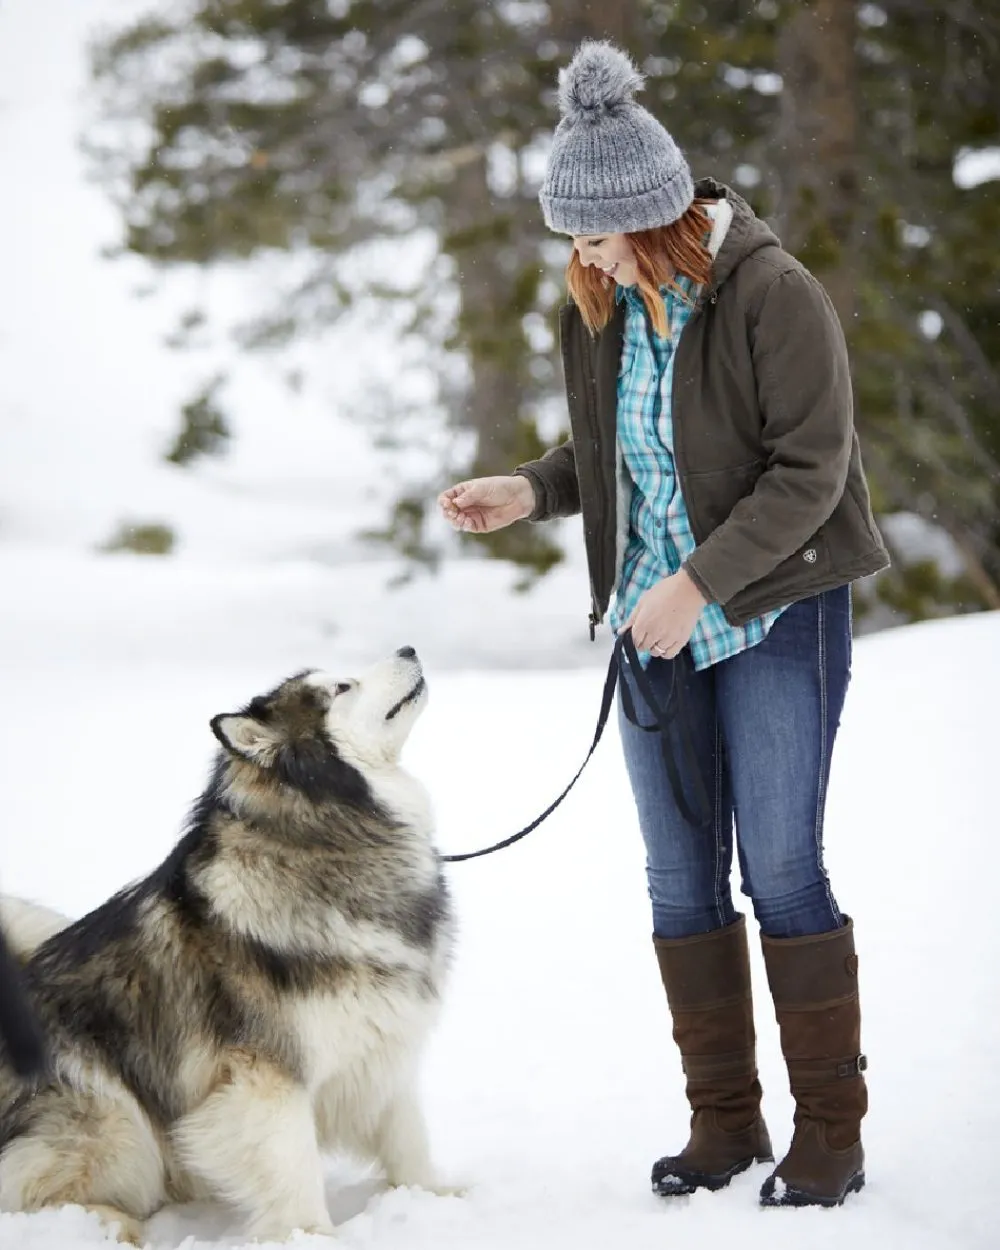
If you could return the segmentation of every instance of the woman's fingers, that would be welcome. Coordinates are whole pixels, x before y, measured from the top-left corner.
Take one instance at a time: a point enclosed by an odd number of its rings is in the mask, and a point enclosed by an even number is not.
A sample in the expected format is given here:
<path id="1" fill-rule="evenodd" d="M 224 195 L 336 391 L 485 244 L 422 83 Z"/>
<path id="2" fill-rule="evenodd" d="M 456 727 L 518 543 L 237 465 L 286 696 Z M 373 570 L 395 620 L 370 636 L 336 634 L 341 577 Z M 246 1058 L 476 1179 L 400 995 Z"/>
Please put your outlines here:
<path id="1" fill-rule="evenodd" d="M 464 513 L 464 508 L 469 502 L 466 497 L 466 488 L 464 484 L 459 484 L 441 493 L 438 498 L 438 503 L 443 516 L 450 522 L 464 528 L 464 522 L 467 518 Z"/>
<path id="2" fill-rule="evenodd" d="M 534 505 L 532 488 L 525 478 L 499 477 L 472 479 L 449 488 L 437 497 L 443 516 L 456 528 L 477 533 L 489 532 L 503 527 L 522 517 L 529 515 Z"/>
<path id="3" fill-rule="evenodd" d="M 488 483 L 472 481 L 465 483 L 461 483 L 451 488 L 440 496 L 442 510 L 446 518 L 459 528 L 476 532 L 482 532 L 490 528 L 489 519 L 492 507 Z"/>
<path id="4" fill-rule="evenodd" d="M 440 506 L 445 515 L 450 517 L 482 502 L 482 491 L 476 489 L 476 482 L 456 484 L 439 495 L 438 500 Z"/>
<path id="5" fill-rule="evenodd" d="M 459 484 L 449 488 L 441 493 L 438 498 L 439 504 L 443 507 L 453 507 L 457 506 L 465 490 L 464 484 Z"/>

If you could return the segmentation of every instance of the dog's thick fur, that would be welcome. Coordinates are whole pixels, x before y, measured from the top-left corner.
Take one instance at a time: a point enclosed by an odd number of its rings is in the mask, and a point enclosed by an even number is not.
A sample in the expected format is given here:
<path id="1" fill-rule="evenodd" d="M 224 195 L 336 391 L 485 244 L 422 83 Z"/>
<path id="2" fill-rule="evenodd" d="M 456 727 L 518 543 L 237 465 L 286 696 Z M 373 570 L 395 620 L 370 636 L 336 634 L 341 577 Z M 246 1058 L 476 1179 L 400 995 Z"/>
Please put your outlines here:
<path id="1" fill-rule="evenodd" d="M 1 915 L 23 964 L 28 993 L 50 1041 L 52 1074 L 31 1087 L 0 1063 L 0 1210 L 25 1212 L 72 1202 L 96 1210 L 123 1240 L 140 1240 L 143 1221 L 167 1201 L 216 1197 L 244 1210 L 252 1237 L 285 1239 L 296 1229 L 329 1234 L 320 1152 L 340 1150 L 381 1163 L 390 1183 L 437 1188 L 416 1091 L 417 1065 L 423 1042 L 437 1014 L 452 941 L 451 907 L 431 839 L 431 814 L 424 790 L 398 766 L 400 749 L 425 700 L 425 686 L 417 656 L 407 647 L 354 682 L 303 673 L 211 725 L 223 748 L 180 842 L 160 867 L 74 924 L 10 899 Z"/>

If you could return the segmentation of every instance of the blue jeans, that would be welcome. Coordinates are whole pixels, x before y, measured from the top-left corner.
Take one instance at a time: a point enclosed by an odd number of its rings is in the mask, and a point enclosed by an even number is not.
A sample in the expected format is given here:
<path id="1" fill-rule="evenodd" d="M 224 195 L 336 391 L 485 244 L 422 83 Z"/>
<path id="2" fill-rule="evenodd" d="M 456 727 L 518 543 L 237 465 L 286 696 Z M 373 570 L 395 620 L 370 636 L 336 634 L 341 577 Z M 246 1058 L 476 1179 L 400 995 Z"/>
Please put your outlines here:
<path id="1" fill-rule="evenodd" d="M 795 603 L 783 612 L 764 641 L 707 669 L 695 673 L 686 654 L 677 661 L 651 659 L 646 670 L 659 703 L 666 703 L 673 662 L 685 682 L 686 725 L 713 809 L 711 825 L 703 829 L 689 823 L 678 809 L 662 757 L 659 735 L 635 728 L 618 708 L 621 739 L 647 855 L 647 875 L 656 937 L 688 937 L 727 925 L 737 918 L 729 888 L 735 830 L 743 893 L 749 897 L 763 934 L 780 939 L 836 930 L 844 924 L 823 864 L 823 821 L 831 757 L 850 674 L 851 652 L 851 597 L 847 586 Z M 696 792 L 685 775 L 686 758 L 674 733 L 671 740 L 689 802 Z M 652 719 L 631 676 L 627 677 L 637 713 L 645 724 Z"/>

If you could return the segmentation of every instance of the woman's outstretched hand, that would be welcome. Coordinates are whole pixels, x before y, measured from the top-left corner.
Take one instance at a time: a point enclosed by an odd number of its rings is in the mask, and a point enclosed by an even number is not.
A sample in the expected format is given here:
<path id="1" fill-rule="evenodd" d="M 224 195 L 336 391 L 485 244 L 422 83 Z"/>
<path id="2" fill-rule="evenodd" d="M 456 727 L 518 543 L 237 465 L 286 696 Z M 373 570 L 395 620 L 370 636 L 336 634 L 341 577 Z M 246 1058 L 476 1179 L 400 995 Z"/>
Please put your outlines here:
<path id="1" fill-rule="evenodd" d="M 486 533 L 502 528 L 530 515 L 535 505 L 534 491 L 528 478 L 521 476 L 495 476 L 473 479 L 457 484 L 442 492 L 437 501 L 444 516 L 456 529 L 474 533 Z"/>

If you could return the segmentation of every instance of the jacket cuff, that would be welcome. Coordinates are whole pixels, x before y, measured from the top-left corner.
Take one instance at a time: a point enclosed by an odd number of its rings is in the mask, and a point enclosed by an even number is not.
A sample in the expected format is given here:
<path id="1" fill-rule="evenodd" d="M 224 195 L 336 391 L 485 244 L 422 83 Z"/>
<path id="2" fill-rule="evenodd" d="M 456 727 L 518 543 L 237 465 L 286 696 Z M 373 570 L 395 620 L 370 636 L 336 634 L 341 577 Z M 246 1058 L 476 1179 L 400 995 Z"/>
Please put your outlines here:
<path id="1" fill-rule="evenodd" d="M 531 485 L 534 493 L 535 501 L 533 510 L 525 519 L 529 522 L 538 522 L 546 520 L 549 514 L 547 507 L 547 494 L 544 480 L 535 470 L 527 466 L 520 466 L 513 471 L 512 476 L 520 476 L 526 478 Z"/>
<path id="2" fill-rule="evenodd" d="M 694 562 L 697 556 L 697 551 L 682 566 L 705 600 L 707 604 L 715 604 L 721 602 L 719 597 L 699 571 Z"/>

